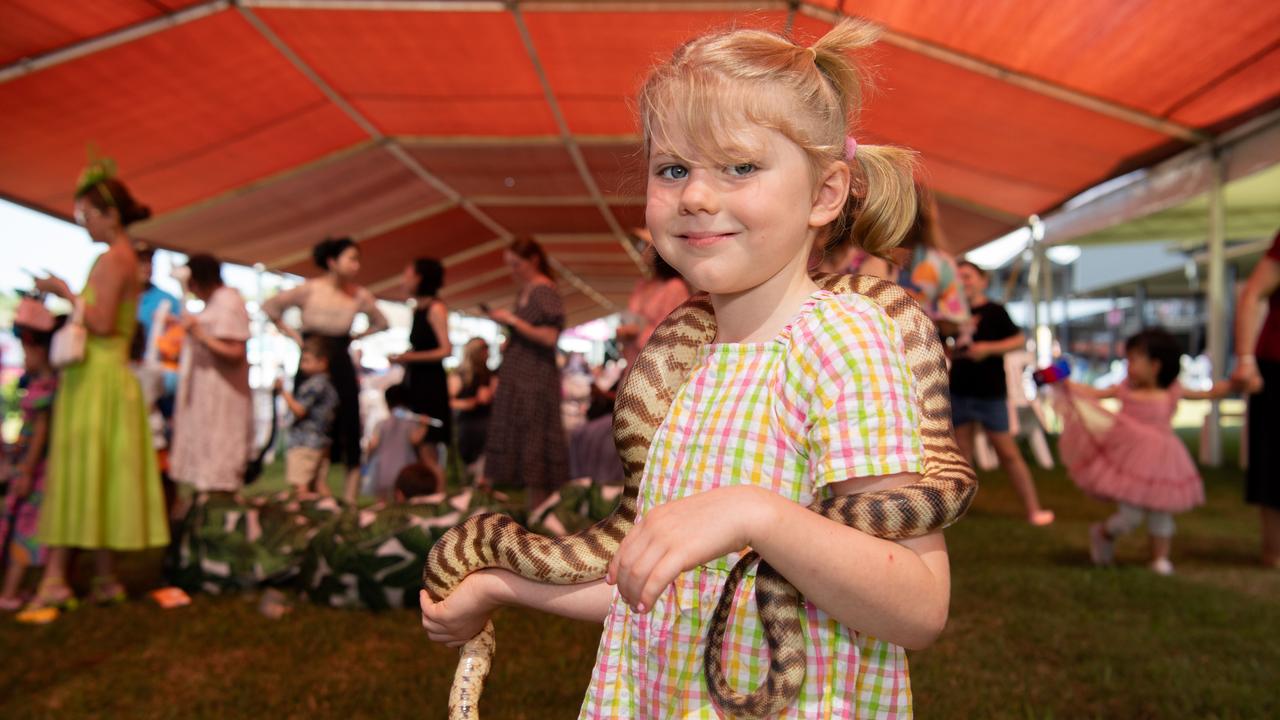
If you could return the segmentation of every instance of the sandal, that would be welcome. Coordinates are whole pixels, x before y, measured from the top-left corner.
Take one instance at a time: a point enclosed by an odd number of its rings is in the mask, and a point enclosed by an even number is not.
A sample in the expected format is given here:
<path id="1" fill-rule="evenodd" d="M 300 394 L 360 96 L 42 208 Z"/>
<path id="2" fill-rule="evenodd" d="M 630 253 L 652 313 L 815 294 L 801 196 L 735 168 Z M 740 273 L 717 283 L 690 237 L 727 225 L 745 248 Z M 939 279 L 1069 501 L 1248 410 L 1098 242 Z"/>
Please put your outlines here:
<path id="1" fill-rule="evenodd" d="M 15 617 L 18 622 L 28 624 L 47 624 L 57 619 L 63 611 L 73 611 L 79 606 L 79 601 L 65 581 L 47 582 L 42 581 L 35 596 Z"/>
<path id="2" fill-rule="evenodd" d="M 0 598 L 0 612 L 11 613 L 18 611 L 24 606 L 24 600 L 19 596 L 15 595 L 15 596 L 4 598 Z"/>
<path id="3" fill-rule="evenodd" d="M 118 605 L 124 603 L 127 599 L 127 593 L 123 585 L 112 575 L 95 577 L 91 581 L 90 597 L 96 605 Z"/>

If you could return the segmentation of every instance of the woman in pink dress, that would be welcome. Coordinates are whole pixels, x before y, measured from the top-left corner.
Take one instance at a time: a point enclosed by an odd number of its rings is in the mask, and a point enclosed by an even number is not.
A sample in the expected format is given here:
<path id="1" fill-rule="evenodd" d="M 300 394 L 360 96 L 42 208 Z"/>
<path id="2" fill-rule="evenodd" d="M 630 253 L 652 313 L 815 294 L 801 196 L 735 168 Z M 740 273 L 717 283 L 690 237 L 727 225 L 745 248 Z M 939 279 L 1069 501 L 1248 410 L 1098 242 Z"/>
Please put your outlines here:
<path id="1" fill-rule="evenodd" d="M 1067 382 L 1057 404 L 1065 422 L 1058 448 L 1069 473 L 1078 486 L 1091 495 L 1120 504 L 1117 513 L 1090 528 L 1090 552 L 1094 564 L 1105 565 L 1113 563 L 1115 539 L 1137 528 L 1146 518 L 1151 540 L 1151 569 L 1162 576 L 1174 572 L 1169 557 L 1174 527 L 1173 515 L 1204 503 L 1203 481 L 1184 443 L 1172 432 L 1171 421 L 1180 399 L 1218 399 L 1231 393 L 1231 383 L 1220 381 L 1207 391 L 1191 391 L 1178 384 L 1181 350 L 1175 338 L 1163 329 L 1149 329 L 1127 339 L 1128 380 L 1104 390 Z M 1121 411 L 1113 414 L 1096 402 L 1105 398 L 1119 398 Z"/>

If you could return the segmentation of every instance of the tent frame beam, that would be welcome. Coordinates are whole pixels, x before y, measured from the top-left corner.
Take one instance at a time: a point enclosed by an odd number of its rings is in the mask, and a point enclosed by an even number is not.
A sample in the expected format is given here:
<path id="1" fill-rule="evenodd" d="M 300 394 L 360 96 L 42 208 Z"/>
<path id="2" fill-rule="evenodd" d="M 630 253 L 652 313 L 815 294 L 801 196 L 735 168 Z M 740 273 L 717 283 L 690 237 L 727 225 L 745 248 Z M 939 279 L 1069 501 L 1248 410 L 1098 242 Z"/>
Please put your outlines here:
<path id="1" fill-rule="evenodd" d="M 94 37 L 29 58 L 22 58 L 0 68 L 0 84 L 55 66 L 167 30 L 174 27 L 218 13 L 230 7 L 233 0 L 211 0 Z"/>
<path id="2" fill-rule="evenodd" d="M 1193 128 L 1085 93 L 952 50 L 943 46 L 883 27 L 881 37 L 885 42 L 947 64 L 1009 84 L 1031 92 L 1079 107 L 1186 142 L 1195 144 L 1207 141 L 1210 136 Z M 842 12 L 829 10 L 806 4 L 801 6 L 801 12 L 813 18 L 833 23 L 850 16 Z"/>
<path id="3" fill-rule="evenodd" d="M 509 241 L 513 234 L 453 188 L 428 170 L 392 138 L 385 135 L 369 120 L 353 106 L 312 68 L 250 8 L 238 3 L 235 8 L 257 32 L 292 64 L 306 78 L 357 125 L 424 182 L 461 207 L 476 220 L 494 232 L 500 238 Z M 552 263 L 565 279 L 610 312 L 616 311 L 616 306 L 575 274 L 561 267 L 553 259 Z"/>
<path id="4" fill-rule="evenodd" d="M 1211 189 L 1216 166 L 1221 166 L 1224 183 L 1250 175 L 1280 162 L 1280 110 L 1275 110 L 1247 122 L 1215 139 L 1213 143 L 1195 147 L 1144 170 L 1136 179 L 1090 199 L 1056 211 L 1045 217 L 1045 241 L 1049 244 L 1064 243 L 1100 230 L 1174 207 Z"/>
<path id="5" fill-rule="evenodd" d="M 609 228 L 640 271 L 646 277 L 649 273 L 648 265 L 632 243 L 605 200 L 591 172 L 566 120 L 539 56 L 531 34 L 519 8 L 513 4 L 510 10 L 530 62 L 544 92 L 545 100 L 560 133 L 561 139 L 583 183 Z"/>

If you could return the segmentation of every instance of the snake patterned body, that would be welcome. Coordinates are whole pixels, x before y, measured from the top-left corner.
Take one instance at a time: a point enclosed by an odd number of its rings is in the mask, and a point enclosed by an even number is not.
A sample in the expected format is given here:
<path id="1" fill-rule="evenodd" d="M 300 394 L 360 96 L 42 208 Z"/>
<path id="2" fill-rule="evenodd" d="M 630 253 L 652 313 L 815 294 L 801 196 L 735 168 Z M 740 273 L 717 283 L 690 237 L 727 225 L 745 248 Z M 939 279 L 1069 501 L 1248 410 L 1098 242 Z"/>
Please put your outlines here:
<path id="1" fill-rule="evenodd" d="M 626 485 L 616 510 L 607 518 L 579 534 L 550 538 L 529 533 L 509 517 L 493 514 L 474 517 L 446 533 L 434 546 L 424 567 L 424 587 L 435 602 L 442 600 L 472 571 L 498 566 L 530 579 L 553 584 L 583 583 L 603 578 L 612 556 L 635 521 L 641 479 L 650 444 L 680 386 L 690 376 L 699 347 L 715 339 L 716 327 L 709 300 L 703 294 L 679 307 L 657 328 L 626 379 L 615 408 L 614 437 L 625 469 Z M 942 349 L 932 322 L 909 295 L 892 283 L 866 276 L 820 276 L 817 284 L 837 294 L 856 292 L 877 303 L 897 325 L 915 382 L 924 455 L 921 480 L 897 489 L 839 496 L 815 502 L 809 508 L 838 522 L 883 539 L 901 539 L 923 535 L 954 522 L 965 512 L 977 489 L 976 478 L 956 446 L 951 423 L 948 374 Z M 733 568 L 708 631 L 704 667 L 709 690 L 721 711 L 730 716 L 755 718 L 776 715 L 796 697 L 804 681 L 806 662 L 798 591 L 766 563 L 760 562 L 756 581 L 757 603 L 772 657 L 765 684 L 746 694 L 729 687 L 722 671 L 723 637 L 733 595 L 738 583 L 759 557 L 749 552 Z M 496 645 L 492 623 L 463 647 L 449 700 L 451 720 L 477 720 L 479 699 Z"/>

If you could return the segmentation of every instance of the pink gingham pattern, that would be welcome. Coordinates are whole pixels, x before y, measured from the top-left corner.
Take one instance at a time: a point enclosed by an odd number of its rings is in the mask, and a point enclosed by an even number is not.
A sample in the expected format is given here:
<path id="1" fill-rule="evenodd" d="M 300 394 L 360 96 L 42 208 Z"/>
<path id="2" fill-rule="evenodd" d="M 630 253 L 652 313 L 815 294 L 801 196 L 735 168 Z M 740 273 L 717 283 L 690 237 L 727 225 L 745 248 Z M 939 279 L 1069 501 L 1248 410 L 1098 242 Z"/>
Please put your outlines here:
<path id="1" fill-rule="evenodd" d="M 680 389 L 651 446 L 640 492 L 640 514 L 664 502 L 730 484 L 747 483 L 762 486 L 803 505 L 824 494 L 824 485 L 853 477 L 921 471 L 921 450 L 912 376 L 905 362 L 900 333 L 880 308 L 863 297 L 816 291 L 778 338 L 766 343 L 710 345 L 703 349 L 697 369 Z M 703 639 L 726 575 L 737 556 L 732 554 L 680 575 L 646 614 L 635 614 L 616 596 L 607 619 L 581 718 L 719 718 L 707 691 L 702 670 Z M 807 670 L 802 692 L 783 718 L 894 718 L 911 716 L 911 697 L 906 659 L 903 648 L 848 630 L 812 604 L 806 604 Z M 761 684 L 769 657 L 755 608 L 753 569 L 738 590 L 726 638 L 725 671 L 734 687 L 745 691 Z"/>

